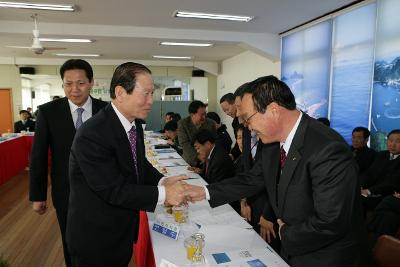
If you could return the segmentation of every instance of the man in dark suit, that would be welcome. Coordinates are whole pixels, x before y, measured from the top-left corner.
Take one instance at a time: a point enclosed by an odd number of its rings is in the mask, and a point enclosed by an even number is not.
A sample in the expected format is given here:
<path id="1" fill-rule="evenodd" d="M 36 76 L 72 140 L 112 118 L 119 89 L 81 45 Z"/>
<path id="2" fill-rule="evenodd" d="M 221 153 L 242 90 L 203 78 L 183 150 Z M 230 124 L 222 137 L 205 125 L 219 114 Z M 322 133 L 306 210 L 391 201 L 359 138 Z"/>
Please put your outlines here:
<path id="1" fill-rule="evenodd" d="M 264 144 L 261 157 L 250 172 L 205 187 L 187 186 L 189 196 L 194 200 L 208 198 L 212 207 L 254 194 L 266 186 L 279 226 L 279 233 L 282 243 L 281 255 L 292 267 L 307 266 L 325 266 L 329 267 L 346 266 L 368 266 L 369 255 L 365 246 L 365 230 L 363 226 L 359 186 L 356 176 L 357 169 L 347 144 L 339 134 L 297 110 L 294 96 L 286 84 L 271 75 L 257 79 L 252 93 L 245 93 L 242 102 L 242 113 L 249 128 L 255 131 Z"/>
<path id="2" fill-rule="evenodd" d="M 19 133 L 22 131 L 27 131 L 34 132 L 35 130 L 35 123 L 30 117 L 30 113 L 26 110 L 22 110 L 19 112 L 20 118 L 21 120 L 14 123 L 14 131 L 15 133 Z"/>
<path id="3" fill-rule="evenodd" d="M 400 189 L 400 129 L 394 129 L 388 135 L 387 144 L 388 150 L 378 152 L 373 163 L 364 174 L 360 175 L 362 187 L 361 193 L 364 197 L 363 199 L 365 210 L 373 210 L 385 196 L 392 195 L 395 191 Z"/>
<path id="4" fill-rule="evenodd" d="M 373 162 L 375 155 L 375 151 L 368 147 L 367 143 L 370 135 L 370 131 L 364 127 L 355 127 L 352 132 L 352 144 L 351 149 L 353 153 L 354 158 L 356 161 L 359 168 L 359 173 L 361 174 L 365 172 L 369 168 Z"/>
<path id="5" fill-rule="evenodd" d="M 216 126 L 217 132 L 216 138 L 216 142 L 221 146 L 228 152 L 226 153 L 230 153 L 232 144 L 232 140 L 228 132 L 227 133 L 227 128 L 225 124 L 221 124 L 221 120 L 219 116 L 216 112 L 208 112 L 206 116 L 208 118 L 214 121 Z"/>
<path id="6" fill-rule="evenodd" d="M 196 150 L 198 157 L 203 163 L 203 168 L 202 175 L 207 183 L 211 184 L 233 176 L 235 170 L 234 165 L 232 160 L 229 156 L 227 152 L 221 145 L 216 142 L 215 134 L 208 130 L 199 130 L 194 137 L 194 146 Z"/>
<path id="7" fill-rule="evenodd" d="M 137 238 L 139 223 L 139 210 L 153 211 L 157 205 L 165 202 L 176 206 L 184 200 L 182 179 L 187 177 L 179 176 L 160 179 L 162 175 L 146 160 L 145 153 L 143 131 L 139 120 L 144 120 L 150 111 L 153 101 L 154 86 L 150 70 L 141 64 L 129 62 L 121 65 L 116 68 L 111 82 L 110 91 L 112 102 L 81 127 L 74 139 L 70 156 L 70 194 L 67 225 L 67 242 L 74 267 L 107 266 L 127 266 L 131 258 L 133 245 Z"/>
<path id="8" fill-rule="evenodd" d="M 47 209 L 48 159 L 48 152 L 50 149 L 51 157 L 51 169 L 50 173 L 52 188 L 51 186 L 53 204 L 55 208 L 61 232 L 63 244 L 66 266 L 72 266 L 65 239 L 65 233 L 67 216 L 69 192 L 68 171 L 68 163 L 71 146 L 76 130 L 83 123 L 99 111 L 106 103 L 93 98 L 89 94 L 93 84 L 93 71 L 89 63 L 83 60 L 77 59 L 72 59 L 65 62 L 60 69 L 60 73 L 66 97 L 50 102 L 40 106 L 36 123 L 36 131 L 31 155 L 30 168 L 30 193 L 29 198 L 33 203 L 33 210 L 42 215 Z"/>
<path id="9" fill-rule="evenodd" d="M 239 119 L 237 115 L 237 109 L 235 103 L 235 97 L 233 93 L 227 93 L 220 98 L 220 105 L 225 114 L 231 117 L 233 120 L 231 125 L 236 139 L 236 132 L 240 124 Z M 231 153 L 234 159 L 236 159 L 241 153 L 237 144 L 235 144 L 230 153 Z"/>

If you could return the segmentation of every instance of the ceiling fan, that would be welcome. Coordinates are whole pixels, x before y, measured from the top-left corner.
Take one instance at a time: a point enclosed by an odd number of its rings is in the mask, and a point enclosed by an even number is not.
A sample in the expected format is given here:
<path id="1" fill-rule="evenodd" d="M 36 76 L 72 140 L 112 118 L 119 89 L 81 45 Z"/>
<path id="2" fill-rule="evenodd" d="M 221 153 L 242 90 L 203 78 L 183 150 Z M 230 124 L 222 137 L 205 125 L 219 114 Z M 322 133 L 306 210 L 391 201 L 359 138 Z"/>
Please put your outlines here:
<path id="1" fill-rule="evenodd" d="M 33 32 L 33 42 L 31 46 L 30 47 L 22 46 L 7 46 L 5 47 L 13 48 L 24 49 L 28 49 L 32 51 L 36 54 L 39 55 L 43 54 L 44 51 L 49 50 L 63 50 L 67 48 L 53 47 L 43 47 L 39 39 L 39 31 L 37 25 L 37 14 L 34 15 L 31 16 L 31 17 L 34 21 L 35 27 L 32 32 Z"/>

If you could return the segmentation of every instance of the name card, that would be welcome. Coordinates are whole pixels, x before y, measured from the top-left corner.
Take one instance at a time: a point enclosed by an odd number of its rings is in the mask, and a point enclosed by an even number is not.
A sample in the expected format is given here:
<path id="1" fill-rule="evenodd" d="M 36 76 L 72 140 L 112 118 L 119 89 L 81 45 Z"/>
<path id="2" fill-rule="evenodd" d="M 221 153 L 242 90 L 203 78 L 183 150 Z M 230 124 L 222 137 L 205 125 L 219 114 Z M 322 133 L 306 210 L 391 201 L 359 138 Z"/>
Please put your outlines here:
<path id="1" fill-rule="evenodd" d="M 176 224 L 172 223 L 164 222 L 158 219 L 156 219 L 153 225 L 152 230 L 153 230 L 159 233 L 175 240 L 177 240 L 179 235 L 180 230 L 180 226 Z"/>
<path id="2" fill-rule="evenodd" d="M 180 267 L 164 259 L 162 259 L 160 264 L 159 267 Z"/>

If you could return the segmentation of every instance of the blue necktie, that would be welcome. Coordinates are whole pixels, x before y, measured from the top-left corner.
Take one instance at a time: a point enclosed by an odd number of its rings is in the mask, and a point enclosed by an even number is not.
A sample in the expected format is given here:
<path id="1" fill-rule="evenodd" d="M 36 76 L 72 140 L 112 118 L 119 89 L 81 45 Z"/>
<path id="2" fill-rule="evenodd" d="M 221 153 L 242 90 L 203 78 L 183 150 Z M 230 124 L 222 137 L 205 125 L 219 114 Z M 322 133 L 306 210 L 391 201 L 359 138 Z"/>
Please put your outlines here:
<path id="1" fill-rule="evenodd" d="M 131 149 L 134 162 L 134 166 L 136 171 L 137 176 L 138 175 L 137 164 L 137 153 L 136 149 L 137 133 L 135 126 L 131 126 L 133 127 L 128 131 L 129 137 L 129 139 L 128 137 L 131 147 Z"/>
<path id="2" fill-rule="evenodd" d="M 84 110 L 84 109 L 80 107 L 81 108 L 79 108 L 76 110 L 78 114 L 78 116 L 77 120 L 75 124 L 75 128 L 78 129 L 79 129 L 79 128 L 83 123 L 82 118 L 82 114 Z"/>

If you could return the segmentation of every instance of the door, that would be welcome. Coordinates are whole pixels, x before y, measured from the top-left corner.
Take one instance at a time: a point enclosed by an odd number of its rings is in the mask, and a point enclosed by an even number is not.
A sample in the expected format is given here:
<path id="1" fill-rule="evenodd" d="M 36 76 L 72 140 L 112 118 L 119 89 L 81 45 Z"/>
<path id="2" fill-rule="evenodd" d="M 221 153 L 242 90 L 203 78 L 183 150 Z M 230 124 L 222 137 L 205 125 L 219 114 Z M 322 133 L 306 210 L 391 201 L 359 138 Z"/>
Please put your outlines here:
<path id="1" fill-rule="evenodd" d="M 12 106 L 11 97 L 11 89 L 0 89 L 0 133 L 12 132 L 14 131 L 13 126 Z"/>

